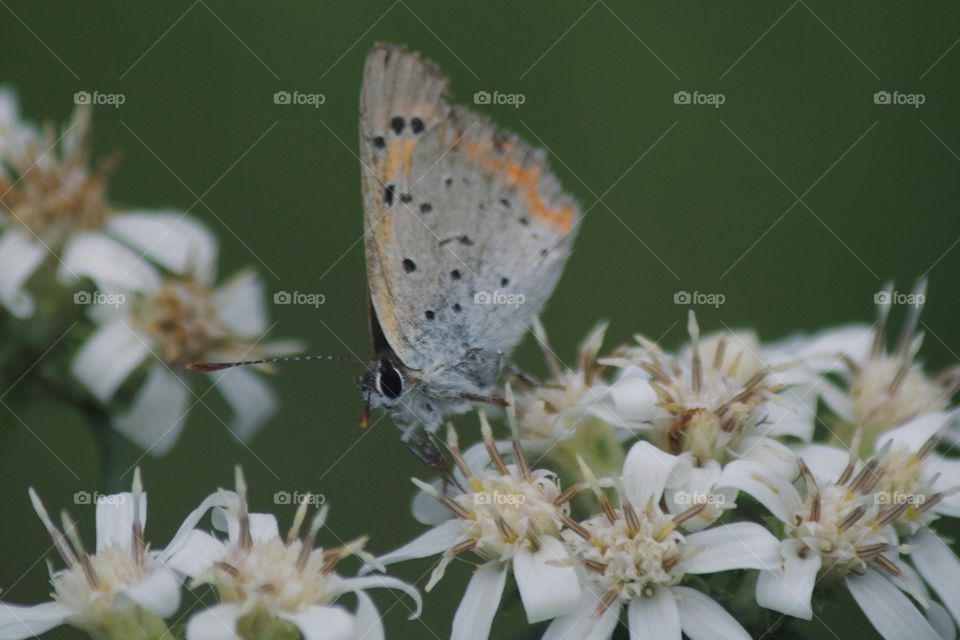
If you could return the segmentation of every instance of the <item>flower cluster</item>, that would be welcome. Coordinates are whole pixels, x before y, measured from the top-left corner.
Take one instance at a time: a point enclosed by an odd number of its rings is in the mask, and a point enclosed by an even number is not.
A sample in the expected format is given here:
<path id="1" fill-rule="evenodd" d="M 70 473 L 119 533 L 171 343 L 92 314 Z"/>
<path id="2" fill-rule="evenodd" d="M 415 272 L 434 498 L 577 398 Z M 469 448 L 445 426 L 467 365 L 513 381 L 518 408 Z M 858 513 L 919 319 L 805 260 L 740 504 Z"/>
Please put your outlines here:
<path id="1" fill-rule="evenodd" d="M 380 558 L 385 563 L 439 555 L 428 589 L 441 579 L 452 560 L 474 557 L 480 560 L 452 623 L 451 638 L 490 638 L 508 576 L 513 576 L 529 623 L 547 622 L 542 638 L 611 638 L 625 624 L 631 637 L 705 640 L 767 635 L 788 616 L 811 621 L 836 588 L 846 588 L 882 638 L 954 638 L 960 618 L 960 561 L 934 528 L 939 518 L 960 516 L 960 460 L 948 456 L 955 414 L 949 403 L 957 384 L 954 370 L 932 377 L 917 363 L 919 307 L 911 312 L 891 354 L 886 347 L 889 306 L 881 306 L 877 325 L 845 328 L 763 345 L 752 332 L 729 330 L 703 337 L 692 312 L 688 322 L 689 342 L 673 353 L 644 338 L 599 357 L 605 327 L 594 330 L 581 346 L 575 367 L 565 367 L 547 345 L 544 329 L 535 327 L 551 377 L 541 382 L 518 372 L 507 392 L 510 439 L 497 441 L 481 412 L 483 442 L 462 452 L 452 427 L 447 441 L 456 469 L 448 478 L 428 484 L 419 480 L 413 515 L 434 527 L 412 542 Z"/>
<path id="2" fill-rule="evenodd" d="M 185 212 L 170 210 L 148 211 L 117 206 L 108 198 L 107 179 L 117 163 L 111 158 L 91 164 L 91 105 L 82 104 L 59 133 L 53 127 L 38 128 L 20 118 L 14 93 L 0 87 L 0 323 L 19 347 L 0 367 L 0 379 L 18 380 L 29 370 L 24 392 L 33 384 L 41 386 L 43 394 L 83 407 L 96 420 L 107 422 L 142 449 L 161 456 L 174 445 L 196 400 L 196 382 L 202 375 L 184 376 L 185 365 L 196 360 L 234 360 L 258 358 L 297 346 L 262 341 L 269 327 L 261 279 L 246 270 L 218 285 L 216 276 L 217 244 L 210 230 Z M 239 369 L 211 374 L 234 414 L 231 428 L 238 438 L 247 439 L 276 411 L 276 402 L 270 387 L 254 371 Z M 71 372 L 66 380 L 30 370 L 41 354 L 60 362 Z"/>
<path id="3" fill-rule="evenodd" d="M 411 620 L 420 615 L 421 599 L 416 589 L 401 580 L 383 575 L 345 577 L 336 571 L 340 562 L 352 556 L 376 568 L 384 568 L 364 550 L 365 537 L 329 549 L 314 546 L 327 517 L 326 505 L 311 518 L 307 534 L 301 537 L 301 526 L 307 521 L 309 500 L 301 501 L 288 534 L 281 536 L 274 515 L 249 512 L 244 480 L 238 468 L 235 491 L 218 490 L 193 509 L 165 549 L 153 549 L 145 540 L 147 497 L 136 469 L 131 492 L 99 496 L 96 502 L 96 551 L 90 553 L 84 546 L 75 521 L 64 512 L 61 526 L 56 525 L 32 488 L 29 497 L 67 568 L 50 571 L 53 601 L 29 607 L 0 602 L 0 637 L 10 639 L 30 638 L 63 624 L 76 627 L 95 639 L 152 640 L 177 636 L 168 625 L 180 609 L 182 584 L 188 577 L 191 590 L 208 584 L 216 589 L 219 602 L 198 612 L 194 610 L 181 615 L 174 623 L 189 615 L 184 636 L 189 640 L 256 638 L 274 640 L 296 637 L 345 640 L 385 638 L 378 611 L 366 590 L 379 587 L 400 590 L 409 596 L 414 605 Z M 215 528 L 226 534 L 225 540 L 197 527 L 209 511 Z M 358 604 L 352 612 L 340 598 L 353 593 Z"/>

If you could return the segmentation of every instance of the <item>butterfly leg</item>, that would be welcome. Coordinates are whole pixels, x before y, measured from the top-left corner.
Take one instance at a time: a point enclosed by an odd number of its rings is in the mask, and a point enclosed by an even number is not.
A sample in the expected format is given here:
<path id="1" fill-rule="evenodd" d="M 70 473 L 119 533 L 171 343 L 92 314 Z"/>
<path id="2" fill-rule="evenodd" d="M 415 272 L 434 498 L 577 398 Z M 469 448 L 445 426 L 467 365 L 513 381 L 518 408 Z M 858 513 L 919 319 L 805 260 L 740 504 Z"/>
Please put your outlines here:
<path id="1" fill-rule="evenodd" d="M 442 477 L 444 482 L 444 490 L 452 478 L 450 465 L 437 443 L 436 438 L 431 432 L 420 426 L 415 426 L 405 431 L 401 439 L 410 451 L 422 462 L 428 465 Z"/>

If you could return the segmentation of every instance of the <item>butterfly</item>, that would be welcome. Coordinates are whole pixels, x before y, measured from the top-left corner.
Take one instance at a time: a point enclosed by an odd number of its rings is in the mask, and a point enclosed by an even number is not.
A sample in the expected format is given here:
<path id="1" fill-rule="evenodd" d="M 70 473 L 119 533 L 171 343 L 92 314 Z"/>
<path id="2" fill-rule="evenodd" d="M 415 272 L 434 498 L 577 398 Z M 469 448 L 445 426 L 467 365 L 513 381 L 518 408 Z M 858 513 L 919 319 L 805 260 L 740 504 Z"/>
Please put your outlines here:
<path id="1" fill-rule="evenodd" d="M 581 220 L 580 208 L 548 168 L 545 154 L 471 109 L 448 103 L 448 81 L 435 64 L 398 44 L 377 43 L 366 57 L 360 99 L 360 152 L 364 214 L 364 242 L 368 283 L 369 321 L 374 354 L 358 383 L 366 398 L 363 424 L 371 407 L 384 407 L 403 430 L 403 438 L 420 457 L 434 465 L 438 454 L 428 438 L 446 416 L 463 412 L 481 403 L 506 404 L 497 388 L 513 350 L 546 303 L 561 276 Z"/>

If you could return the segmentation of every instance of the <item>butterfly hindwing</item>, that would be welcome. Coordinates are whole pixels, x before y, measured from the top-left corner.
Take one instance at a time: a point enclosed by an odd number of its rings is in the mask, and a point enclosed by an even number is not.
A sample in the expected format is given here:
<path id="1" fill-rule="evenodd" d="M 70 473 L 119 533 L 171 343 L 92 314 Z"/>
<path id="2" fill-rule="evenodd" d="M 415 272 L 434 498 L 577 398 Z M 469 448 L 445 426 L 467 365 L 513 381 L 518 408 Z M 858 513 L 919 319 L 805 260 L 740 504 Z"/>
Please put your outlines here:
<path id="1" fill-rule="evenodd" d="M 361 145 L 363 149 L 366 249 L 372 306 L 387 342 L 404 365 L 415 370 L 443 369 L 475 354 L 507 353 L 515 346 L 550 296 L 560 276 L 579 222 L 579 207 L 564 192 L 547 167 L 544 154 L 467 109 L 448 106 L 443 97 L 447 83 L 436 67 L 399 47 L 379 44 L 368 57 L 361 103 Z"/>

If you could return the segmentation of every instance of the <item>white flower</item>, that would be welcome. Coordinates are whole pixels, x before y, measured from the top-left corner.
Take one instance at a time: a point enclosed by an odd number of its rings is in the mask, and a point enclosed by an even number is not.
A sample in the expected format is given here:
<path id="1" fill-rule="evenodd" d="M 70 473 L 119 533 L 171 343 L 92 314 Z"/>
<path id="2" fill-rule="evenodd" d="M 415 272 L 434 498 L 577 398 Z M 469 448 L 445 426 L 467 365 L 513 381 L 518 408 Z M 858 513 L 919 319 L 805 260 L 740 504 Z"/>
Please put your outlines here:
<path id="1" fill-rule="evenodd" d="M 673 517 L 659 507 L 665 486 L 673 473 L 677 459 L 646 442 L 638 442 L 628 453 L 621 477 L 613 481 L 620 495 L 620 508 L 614 508 L 599 488 L 610 483 L 596 481 L 588 469 L 584 471 L 602 506 L 601 513 L 570 527 L 564 534 L 588 586 L 576 610 L 555 620 L 544 635 L 544 640 L 598 640 L 611 637 L 619 621 L 621 608 L 626 607 L 631 638 L 663 638 L 681 640 L 681 633 L 694 640 L 731 639 L 749 639 L 749 635 L 725 609 L 703 593 L 682 585 L 685 576 L 739 569 L 768 569 L 776 565 L 778 540 L 759 524 L 739 522 L 685 535 L 678 530 L 683 522 L 704 508 L 701 504 Z"/>
<path id="2" fill-rule="evenodd" d="M 519 373 L 514 376 L 515 395 L 514 402 L 519 436 L 527 452 L 541 454 L 553 464 L 561 474 L 575 475 L 578 471 L 576 456 L 582 456 L 595 468 L 612 472 L 621 467 L 623 459 L 621 441 L 631 434 L 613 428 L 626 427 L 649 415 L 628 415 L 626 409 L 638 393 L 642 394 L 648 386 L 632 384 L 628 381 L 610 386 L 600 378 L 606 367 L 596 362 L 607 329 L 605 322 L 596 326 L 578 348 L 575 369 L 561 363 L 549 345 L 545 331 L 539 321 L 534 320 L 534 334 L 541 347 L 550 377 L 542 382 L 533 381 Z"/>
<path id="3" fill-rule="evenodd" d="M 138 292 L 132 293 L 118 306 L 96 305 L 90 315 L 99 325 L 79 350 L 71 365 L 72 373 L 101 403 L 109 403 L 127 383 L 136 384 L 136 392 L 128 408 L 114 413 L 113 426 L 141 447 L 154 455 L 163 455 L 173 446 L 184 426 L 191 402 L 190 379 L 201 374 L 186 374 L 186 364 L 202 360 L 239 360 L 255 358 L 292 348 L 290 344 L 258 343 L 268 329 L 262 281 L 250 272 L 242 272 L 219 287 L 213 287 L 212 248 L 200 252 L 211 257 L 193 264 L 192 274 L 163 277 L 149 268 L 151 276 Z M 252 437 L 258 427 L 276 413 L 277 401 L 268 384 L 254 371 L 238 368 L 208 374 L 233 410 L 232 431 L 244 441 Z"/>
<path id="4" fill-rule="evenodd" d="M 665 451 L 682 457 L 686 473 L 678 473 L 664 496 L 671 513 L 684 512 L 692 503 L 690 498 L 700 499 L 707 507 L 685 525 L 691 529 L 701 528 L 716 520 L 723 510 L 733 508 L 736 492 L 718 489 L 725 486 L 723 474 L 737 472 L 729 467 L 750 463 L 766 465 L 771 471 L 791 479 L 796 475 L 795 457 L 788 447 L 775 438 L 790 436 L 806 441 L 813 436 L 816 396 L 808 391 L 814 376 L 795 370 L 786 353 L 779 350 L 762 349 L 753 334 L 724 332 L 701 340 L 695 317 L 691 311 L 688 326 L 692 343 L 677 356 L 664 353 L 658 346 L 640 337 L 641 346 L 627 351 L 623 357 L 605 360 L 624 369 L 617 384 L 624 384 L 627 380 L 646 385 L 649 390 L 639 399 L 647 399 L 650 417 L 634 428 Z M 637 407 L 631 407 L 627 412 L 637 414 Z"/>
<path id="5" fill-rule="evenodd" d="M 485 415 L 481 413 L 483 440 L 492 468 L 469 464 L 460 453 L 455 434 L 450 428 L 448 443 L 458 470 L 456 482 L 463 485 L 453 496 L 418 481 L 414 482 L 445 506 L 453 516 L 406 545 L 379 558 L 383 564 L 443 554 L 428 584 L 428 591 L 441 579 L 448 564 L 460 555 L 471 551 L 484 561 L 472 577 L 454 618 L 450 637 L 458 640 L 487 638 L 504 589 L 507 573 L 512 570 L 528 620 L 532 624 L 570 611 L 579 601 L 581 589 L 578 577 L 560 537 L 565 522 L 569 522 L 569 499 L 574 491 L 561 491 L 554 474 L 545 470 L 531 470 L 518 440 L 514 440 L 514 464 L 506 465 L 498 450 Z"/>
<path id="6" fill-rule="evenodd" d="M 326 518 L 327 507 L 323 507 L 313 518 L 306 536 L 300 539 L 300 529 L 306 518 L 308 501 L 301 502 L 289 532 L 282 538 L 274 515 L 248 512 L 245 485 L 238 469 L 237 474 L 237 493 L 222 492 L 208 498 L 208 504 L 219 502 L 229 507 L 216 507 L 213 513 L 215 526 L 228 533 L 225 541 L 198 529 L 192 529 L 170 555 L 167 565 L 193 579 L 190 587 L 208 584 L 216 588 L 221 603 L 191 617 L 185 634 L 188 640 L 239 640 L 243 630 L 257 629 L 257 638 L 285 638 L 295 628 L 308 640 L 383 639 L 384 631 L 375 606 L 365 590 L 378 587 L 402 590 L 415 602 L 411 619 L 419 616 L 422 604 L 417 590 L 403 581 L 384 575 L 345 578 L 335 572 L 338 562 L 350 556 L 358 556 L 366 562 L 376 562 L 361 550 L 366 540 L 362 538 L 333 549 L 314 548 L 316 537 Z M 358 598 L 357 613 L 351 613 L 336 601 L 350 592 Z"/>
<path id="7" fill-rule="evenodd" d="M 960 563 L 948 544 L 928 527 L 940 516 L 960 517 L 960 461 L 943 457 L 934 451 L 939 438 L 953 418 L 952 414 L 936 412 L 922 415 L 897 428 L 885 433 L 878 439 L 876 457 L 880 474 L 873 492 L 874 499 L 885 509 L 890 509 L 890 522 L 898 534 L 905 537 L 903 541 L 910 554 L 906 557 L 917 570 L 923 580 L 931 586 L 956 621 L 960 624 L 960 586 L 955 578 L 960 572 Z M 806 445 L 796 448 L 817 479 L 838 478 L 849 463 L 849 454 L 839 449 L 822 445 Z"/>
<path id="8" fill-rule="evenodd" d="M 955 367 L 935 376 L 928 375 L 916 358 L 923 340 L 923 333 L 917 331 L 927 281 L 919 280 L 914 294 L 919 302 L 911 307 L 892 353 L 886 347 L 891 304 L 878 304 L 878 321 L 873 327 L 855 326 L 828 331 L 809 339 L 796 341 L 794 347 L 808 369 L 817 373 L 831 373 L 840 377 L 841 385 L 826 379 L 816 387 L 820 395 L 832 412 L 851 425 L 864 429 L 864 445 L 870 447 L 878 434 L 924 414 L 944 410 L 960 383 L 960 377 Z M 891 296 L 892 286 L 888 286 L 883 295 Z"/>
<path id="9" fill-rule="evenodd" d="M 776 570 L 761 572 L 755 594 L 760 605 L 783 613 L 808 620 L 814 617 L 811 602 L 817 585 L 841 582 L 848 588 L 864 613 L 882 637 L 891 640 L 909 637 L 934 639 L 940 637 L 919 609 L 911 603 L 904 590 L 918 600 L 923 607 L 928 607 L 921 585 L 906 569 L 900 555 L 910 549 L 900 545 L 894 522 L 903 515 L 907 505 L 887 502 L 877 487 L 889 482 L 888 474 L 897 474 L 901 470 L 885 467 L 885 450 L 862 465 L 851 455 L 838 475 L 816 475 L 801 461 L 806 488 L 802 495 L 790 484 L 757 474 L 742 476 L 739 488 L 750 493 L 784 523 L 785 537 L 780 546 L 780 565 Z M 822 470 L 825 465 L 821 459 L 814 463 Z"/>
<path id="10" fill-rule="evenodd" d="M 51 572 L 51 582 L 54 590 L 52 602 L 30 607 L 0 603 L 0 638 L 10 639 L 31 638 L 59 625 L 67 624 L 82 629 L 94 638 L 113 639 L 158 639 L 169 633 L 163 619 L 175 614 L 180 602 L 180 581 L 173 571 L 163 565 L 163 557 L 148 548 L 143 537 L 146 514 L 146 499 L 137 469 L 132 492 L 98 497 L 96 504 L 97 553 L 88 553 L 82 545 L 75 523 L 64 513 L 62 530 L 52 522 L 36 493 L 31 488 L 30 495 L 35 509 L 53 539 L 54 545 L 67 565 L 65 569 Z"/>
<path id="11" fill-rule="evenodd" d="M 90 163 L 91 113 L 88 105 L 78 106 L 71 120 L 58 138 L 50 126 L 41 131 L 20 120 L 15 97 L 9 90 L 0 90 L 0 304 L 20 319 L 32 316 L 37 303 L 27 289 L 28 282 L 48 261 L 53 263 L 60 284 L 76 285 L 82 277 L 92 278 L 100 293 L 112 295 L 152 285 L 156 279 L 146 262 L 152 262 L 174 273 L 211 270 L 214 245 L 209 232 L 187 215 L 173 211 L 120 211 L 106 199 L 107 178 L 116 162 L 110 158 L 91 168 Z"/>

